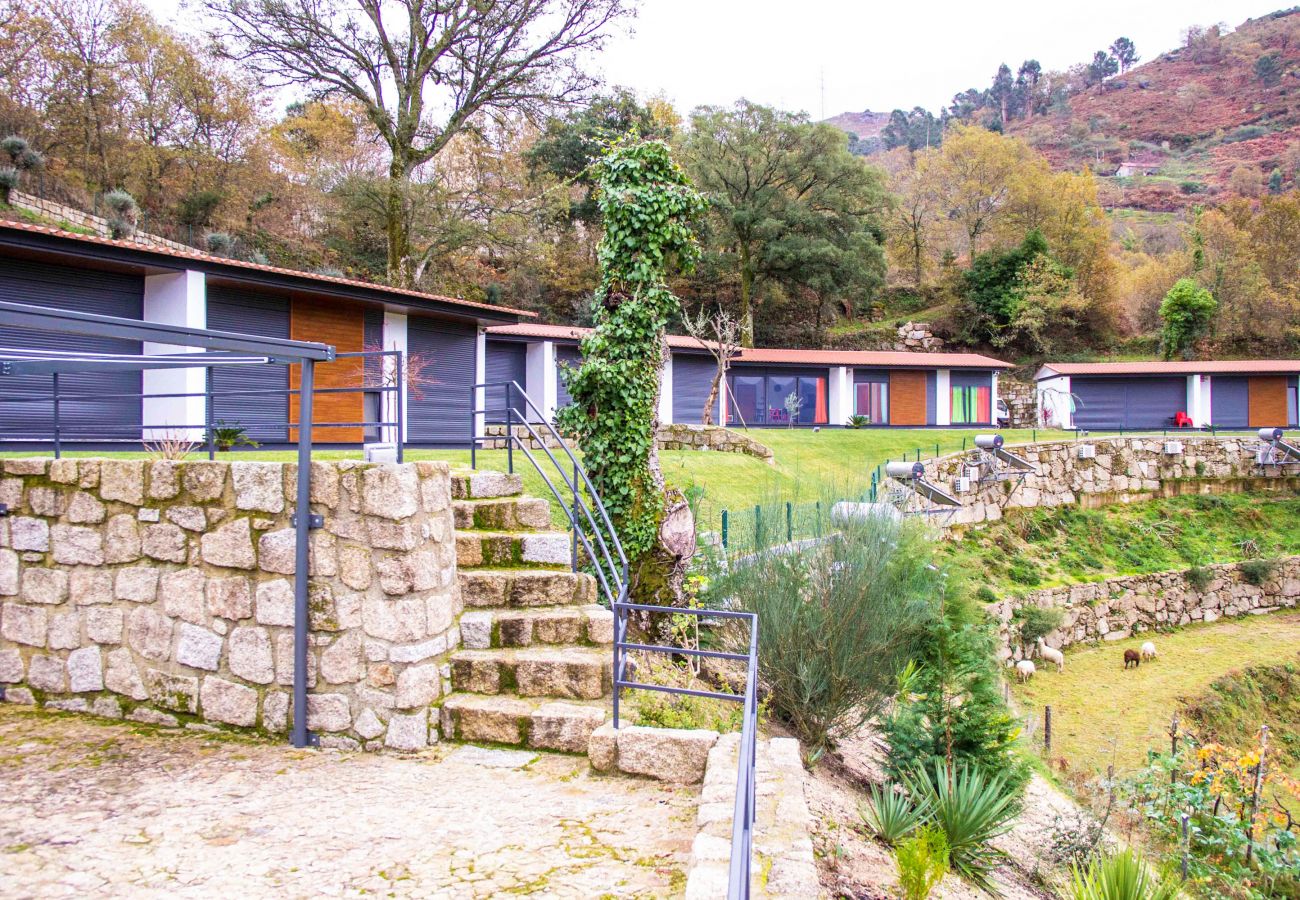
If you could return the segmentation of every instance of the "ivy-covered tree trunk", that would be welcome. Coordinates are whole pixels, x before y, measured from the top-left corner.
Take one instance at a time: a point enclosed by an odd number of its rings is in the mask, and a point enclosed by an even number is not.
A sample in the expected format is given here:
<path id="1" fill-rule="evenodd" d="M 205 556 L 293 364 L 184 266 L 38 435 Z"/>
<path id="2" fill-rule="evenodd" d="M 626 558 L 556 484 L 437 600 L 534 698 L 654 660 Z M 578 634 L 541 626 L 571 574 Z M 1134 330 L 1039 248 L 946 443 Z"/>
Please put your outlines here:
<path id="1" fill-rule="evenodd" d="M 694 549 L 694 525 L 684 498 L 666 493 L 655 444 L 662 377 L 668 351 L 664 333 L 670 317 L 680 310 L 680 303 L 665 284 L 670 266 L 690 270 L 699 254 L 692 222 L 703 210 L 704 203 L 672 159 L 668 146 L 661 141 L 623 142 L 615 144 L 595 166 L 599 204 L 606 229 L 598 250 L 602 278 L 594 298 L 594 330 L 582 341 L 582 365 L 565 376 L 572 402 L 557 414 L 561 428 L 576 435 L 592 485 L 604 503 L 630 562 L 633 596 L 640 601 L 668 602 L 680 595 L 685 569 Z"/>

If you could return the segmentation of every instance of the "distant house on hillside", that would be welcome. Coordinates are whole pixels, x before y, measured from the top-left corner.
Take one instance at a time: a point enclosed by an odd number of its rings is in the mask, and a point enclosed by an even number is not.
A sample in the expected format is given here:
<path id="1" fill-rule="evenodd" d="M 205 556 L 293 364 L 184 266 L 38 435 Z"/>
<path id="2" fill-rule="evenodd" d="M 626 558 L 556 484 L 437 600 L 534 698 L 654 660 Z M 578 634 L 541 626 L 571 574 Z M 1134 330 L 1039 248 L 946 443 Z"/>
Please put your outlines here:
<path id="1" fill-rule="evenodd" d="M 1163 164 L 1164 160 L 1160 155 L 1153 152 L 1138 152 L 1130 155 L 1128 159 L 1120 165 L 1113 176 L 1123 178 L 1139 176 L 1149 176 L 1155 174 Z"/>

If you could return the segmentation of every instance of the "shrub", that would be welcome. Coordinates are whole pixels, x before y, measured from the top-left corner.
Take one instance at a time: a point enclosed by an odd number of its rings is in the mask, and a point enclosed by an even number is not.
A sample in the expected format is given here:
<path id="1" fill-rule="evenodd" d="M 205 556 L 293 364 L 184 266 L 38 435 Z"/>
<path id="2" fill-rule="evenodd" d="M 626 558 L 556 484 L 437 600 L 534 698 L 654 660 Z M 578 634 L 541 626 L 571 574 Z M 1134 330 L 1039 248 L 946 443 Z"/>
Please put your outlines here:
<path id="1" fill-rule="evenodd" d="M 1012 619 L 1018 622 L 1022 644 L 1026 647 L 1033 647 L 1037 641 L 1059 628 L 1064 620 L 1064 610 L 1058 607 L 1025 606 L 1016 610 Z"/>
<path id="2" fill-rule="evenodd" d="M 1003 703 L 1000 670 L 995 656 L 996 638 L 984 610 L 961 596 L 948 598 L 941 617 L 933 621 L 917 661 L 918 671 L 881 727 L 892 749 L 884 764 L 894 779 L 902 780 L 918 767 L 945 765 L 950 750 L 955 763 L 1002 774 L 1009 785 L 1018 790 L 1029 778 L 1028 764 L 1015 747 L 1021 727 Z"/>
<path id="3" fill-rule="evenodd" d="M 911 793 L 929 806 L 928 821 L 942 830 L 946 837 L 951 869 L 970 882 L 993 894 L 989 875 L 1002 856 L 1001 852 L 991 845 L 991 841 L 1008 831 L 1020 810 L 1019 792 L 1000 775 L 985 774 L 975 767 L 962 765 L 952 772 L 940 764 L 931 769 L 920 769 L 906 779 Z"/>
<path id="4" fill-rule="evenodd" d="M 1205 591 L 1214 580 L 1214 573 L 1206 567 L 1199 565 L 1195 565 L 1186 570 L 1185 577 L 1188 583 L 1196 590 L 1200 592 Z"/>
<path id="5" fill-rule="evenodd" d="M 138 217 L 138 207 L 133 195 L 123 190 L 115 190 L 104 195 L 103 202 L 109 212 L 108 221 L 111 236 L 115 239 L 128 239 L 134 234 Z"/>
<path id="6" fill-rule="evenodd" d="M 1239 568 L 1244 580 L 1253 585 L 1259 586 L 1272 577 L 1278 566 L 1278 560 L 1269 558 L 1248 559 L 1239 564 Z"/>
<path id="7" fill-rule="evenodd" d="M 850 416 L 846 422 L 846 426 L 851 428 L 858 429 L 871 424 L 870 417 L 865 415 L 856 414 Z"/>
<path id="8" fill-rule="evenodd" d="M 860 806 L 859 812 L 863 821 L 875 836 L 890 846 L 895 846 L 914 831 L 921 823 L 929 812 L 928 806 L 923 802 L 918 803 L 907 794 L 891 785 L 883 787 L 871 785 L 869 789 L 869 799 Z"/>
<path id="9" fill-rule="evenodd" d="M 836 538 L 798 553 L 765 552 L 763 545 L 750 563 L 734 567 L 711 587 L 720 600 L 758 613 L 761 620 L 760 667 L 772 714 L 793 728 L 815 760 L 840 734 L 852 730 L 880 712 L 894 691 L 896 675 L 918 650 L 934 619 L 942 576 L 930 563 L 935 549 L 920 526 L 872 516 L 844 523 Z M 783 521 L 757 530 L 774 538 L 785 536 Z"/>
<path id="10" fill-rule="evenodd" d="M 231 235 L 221 232 L 214 232 L 207 235 L 206 240 L 206 245 L 208 252 L 214 255 L 228 257 L 233 255 L 235 244 L 235 240 Z"/>
<path id="11" fill-rule="evenodd" d="M 1192 180 L 1185 180 L 1179 183 L 1179 189 L 1184 194 L 1191 195 L 1205 192 L 1205 184 L 1201 182 Z"/>
<path id="12" fill-rule="evenodd" d="M 976 599 L 984 603 L 993 603 L 997 602 L 998 598 L 995 592 L 987 585 L 980 585 L 976 592 Z"/>
<path id="13" fill-rule="evenodd" d="M 946 836 L 942 830 L 932 825 L 918 829 L 916 833 L 899 843 L 895 850 L 895 859 L 898 867 L 900 884 L 905 900 L 926 900 L 945 875 L 948 868 L 949 858 Z"/>
<path id="14" fill-rule="evenodd" d="M 247 446 L 251 448 L 256 448 L 260 446 L 257 442 L 249 437 L 245 428 L 238 423 L 228 423 L 223 420 L 219 420 L 213 424 L 210 433 L 210 440 L 216 449 L 222 451 L 232 450 L 236 446 Z"/>
<path id="15" fill-rule="evenodd" d="M 1034 586 L 1040 584 L 1042 580 L 1041 572 L 1037 564 L 1030 559 L 1018 558 L 1012 562 L 1008 575 L 1013 582 L 1029 586 Z"/>
<path id="16" fill-rule="evenodd" d="M 1180 886 L 1177 880 L 1169 876 L 1157 877 L 1140 854 L 1127 848 L 1117 853 L 1096 857 L 1084 870 L 1075 864 L 1071 868 L 1071 881 L 1068 888 L 1070 900 L 1173 900 L 1180 894 Z"/>
<path id="17" fill-rule="evenodd" d="M 20 174 L 18 170 L 11 166 L 0 166 L 0 201 L 7 205 L 10 203 L 12 191 L 18 186 L 20 179 Z"/>

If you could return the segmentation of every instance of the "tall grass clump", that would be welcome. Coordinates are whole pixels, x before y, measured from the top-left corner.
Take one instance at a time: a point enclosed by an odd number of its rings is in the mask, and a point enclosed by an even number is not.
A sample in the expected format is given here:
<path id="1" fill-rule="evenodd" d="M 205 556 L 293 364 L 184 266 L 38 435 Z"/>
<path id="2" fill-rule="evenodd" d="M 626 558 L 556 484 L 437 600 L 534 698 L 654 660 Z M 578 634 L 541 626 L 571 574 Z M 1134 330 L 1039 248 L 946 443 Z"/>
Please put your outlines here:
<path id="1" fill-rule="evenodd" d="M 1174 878 L 1155 874 L 1141 855 L 1128 848 L 1116 853 L 1095 857 L 1086 868 L 1072 867 L 1068 895 L 1071 900 L 1173 900 L 1180 894 L 1180 883 Z"/>
<path id="2" fill-rule="evenodd" d="M 933 546 L 916 523 L 900 522 L 884 515 L 837 522 L 838 533 L 813 546 L 794 551 L 767 543 L 746 560 L 738 562 L 713 586 L 719 600 L 758 613 L 760 677 L 767 691 L 770 712 L 795 732 L 815 761 L 837 739 L 882 712 L 896 689 L 896 676 L 918 652 L 934 618 L 941 581 L 940 571 L 931 565 Z M 782 528 L 774 523 L 760 532 L 782 536 Z"/>

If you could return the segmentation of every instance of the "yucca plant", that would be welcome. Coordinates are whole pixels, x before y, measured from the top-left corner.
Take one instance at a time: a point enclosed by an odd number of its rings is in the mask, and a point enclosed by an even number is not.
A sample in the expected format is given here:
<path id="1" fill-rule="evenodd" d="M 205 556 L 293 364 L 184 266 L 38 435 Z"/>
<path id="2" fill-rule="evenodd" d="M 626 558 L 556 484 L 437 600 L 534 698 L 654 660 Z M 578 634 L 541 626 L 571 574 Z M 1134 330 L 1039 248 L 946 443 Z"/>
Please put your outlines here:
<path id="1" fill-rule="evenodd" d="M 990 892 L 994 890 L 989 875 L 1004 854 L 991 845 L 992 840 L 1010 830 L 1020 809 L 1019 794 L 1002 776 L 984 774 L 979 768 L 964 765 L 950 773 L 944 763 L 936 763 L 933 772 L 921 768 L 906 779 L 910 795 L 929 806 L 928 821 L 941 829 L 947 837 L 950 868 L 971 883 Z"/>
<path id="2" fill-rule="evenodd" d="M 882 787 L 871 784 L 869 800 L 860 805 L 860 816 L 869 829 L 879 838 L 890 846 L 895 846 L 917 828 L 930 811 L 926 801 L 916 802 L 906 794 L 889 785 Z"/>
<path id="3" fill-rule="evenodd" d="M 898 867 L 900 885 L 905 900 L 925 900 L 941 881 L 948 870 L 949 854 L 946 837 L 943 831 L 934 825 L 928 825 L 920 828 L 898 844 L 895 850 L 895 860 Z"/>
<path id="4" fill-rule="evenodd" d="M 1076 865 L 1071 867 L 1070 900 L 1173 900 L 1179 895 L 1180 887 L 1178 880 L 1169 874 L 1157 875 L 1141 855 L 1128 848 L 1119 852 L 1095 857 L 1085 870 Z"/>

